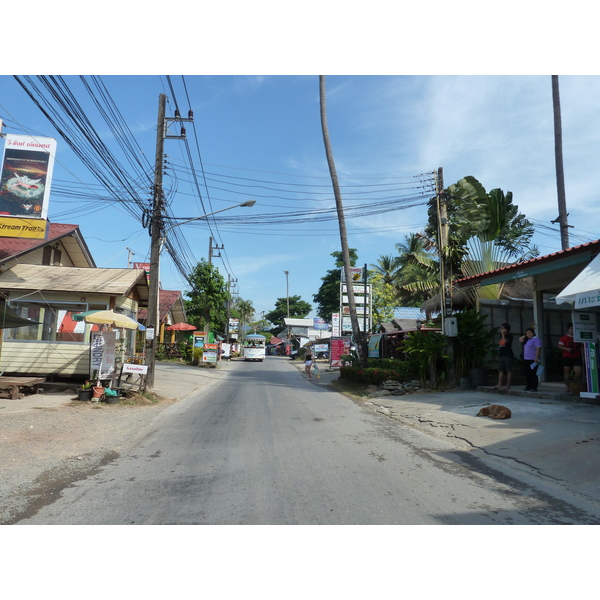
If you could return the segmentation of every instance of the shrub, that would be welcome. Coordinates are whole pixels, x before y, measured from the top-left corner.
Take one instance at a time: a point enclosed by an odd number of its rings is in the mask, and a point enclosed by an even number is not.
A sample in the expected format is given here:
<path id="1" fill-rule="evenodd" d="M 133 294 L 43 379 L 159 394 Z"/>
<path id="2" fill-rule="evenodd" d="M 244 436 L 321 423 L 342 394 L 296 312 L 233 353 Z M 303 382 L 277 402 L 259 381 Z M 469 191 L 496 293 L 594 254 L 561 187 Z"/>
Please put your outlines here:
<path id="1" fill-rule="evenodd" d="M 385 381 L 390 379 L 402 382 L 404 380 L 398 370 L 373 368 L 347 367 L 340 367 L 340 378 L 359 383 L 376 385 L 380 385 Z"/>
<path id="2" fill-rule="evenodd" d="M 394 371 L 400 374 L 400 381 L 410 381 L 419 377 L 418 371 L 415 367 L 414 362 L 409 360 L 387 359 L 374 359 L 372 358 L 368 360 L 368 368 L 374 368 Z"/>
<path id="3" fill-rule="evenodd" d="M 437 386 L 437 378 L 438 359 L 448 357 L 443 353 L 447 343 L 445 336 L 437 332 L 429 332 L 417 331 L 409 333 L 407 338 L 403 343 L 404 350 L 408 357 L 408 361 L 417 372 L 423 385 L 430 377 L 432 388 Z"/>

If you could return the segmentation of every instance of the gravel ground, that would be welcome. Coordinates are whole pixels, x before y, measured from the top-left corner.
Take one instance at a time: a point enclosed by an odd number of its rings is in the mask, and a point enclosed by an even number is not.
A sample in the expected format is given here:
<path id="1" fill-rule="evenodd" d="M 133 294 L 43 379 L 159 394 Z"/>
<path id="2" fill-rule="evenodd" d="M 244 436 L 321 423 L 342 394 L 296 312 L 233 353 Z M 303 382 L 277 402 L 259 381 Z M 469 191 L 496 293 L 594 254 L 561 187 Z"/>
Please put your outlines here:
<path id="1" fill-rule="evenodd" d="M 27 412 L 0 415 L 0 524 L 12 524 L 31 514 L 57 497 L 65 487 L 94 473 L 102 466 L 118 457 L 121 450 L 129 446 L 144 433 L 158 413 L 175 401 L 162 398 L 159 403 L 140 405 L 107 405 L 103 403 L 74 402 L 55 408 L 31 410 Z"/>

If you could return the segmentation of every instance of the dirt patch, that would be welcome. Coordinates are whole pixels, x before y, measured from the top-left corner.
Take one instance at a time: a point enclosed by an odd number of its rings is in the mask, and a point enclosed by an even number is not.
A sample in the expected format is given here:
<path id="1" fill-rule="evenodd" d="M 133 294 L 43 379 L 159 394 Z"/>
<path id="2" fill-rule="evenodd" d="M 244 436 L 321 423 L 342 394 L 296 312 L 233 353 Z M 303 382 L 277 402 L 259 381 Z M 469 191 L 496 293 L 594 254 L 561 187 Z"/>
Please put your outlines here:
<path id="1" fill-rule="evenodd" d="M 143 434 L 158 414 L 177 400 L 149 392 L 141 394 L 135 393 L 121 399 L 115 404 L 76 400 L 50 410 L 33 410 L 2 415 L 0 422 L 0 524 L 14 524 L 60 497 L 62 490 L 74 482 L 86 477 L 111 460 Z"/>

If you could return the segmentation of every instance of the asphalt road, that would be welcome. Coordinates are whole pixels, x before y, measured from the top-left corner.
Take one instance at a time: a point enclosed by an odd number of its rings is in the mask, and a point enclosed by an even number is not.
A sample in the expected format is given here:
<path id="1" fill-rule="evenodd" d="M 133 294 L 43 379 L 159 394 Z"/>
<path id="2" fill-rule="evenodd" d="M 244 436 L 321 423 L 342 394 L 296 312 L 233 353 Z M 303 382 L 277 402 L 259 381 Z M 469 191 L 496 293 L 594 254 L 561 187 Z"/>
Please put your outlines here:
<path id="1" fill-rule="evenodd" d="M 95 474 L 64 489 L 57 500 L 18 524 L 532 524 L 589 523 L 591 517 L 571 505 L 465 455 L 449 445 L 368 410 L 332 390 L 309 383 L 289 361 L 269 357 L 262 363 L 231 362 L 196 393 L 162 411 L 148 434 L 134 443 L 131 448 Z"/>

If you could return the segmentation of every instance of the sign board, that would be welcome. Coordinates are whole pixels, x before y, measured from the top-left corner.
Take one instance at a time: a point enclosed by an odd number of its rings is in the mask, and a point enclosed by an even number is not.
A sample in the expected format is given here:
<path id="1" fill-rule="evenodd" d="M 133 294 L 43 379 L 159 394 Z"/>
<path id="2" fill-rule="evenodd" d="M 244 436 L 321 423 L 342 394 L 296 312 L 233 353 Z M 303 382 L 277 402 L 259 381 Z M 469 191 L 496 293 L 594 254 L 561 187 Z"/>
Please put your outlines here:
<path id="1" fill-rule="evenodd" d="M 344 316 L 342 319 L 342 332 L 352 332 L 352 325 L 350 316 Z M 360 317 L 358 320 L 359 331 L 364 331 L 365 327 L 364 318 Z M 369 319 L 367 319 L 367 330 L 369 327 Z"/>
<path id="2" fill-rule="evenodd" d="M 0 216 L 0 237 L 10 237 L 36 239 L 45 239 L 47 231 L 47 221 L 36 219 L 24 219 L 12 217 L 4 217 Z"/>
<path id="3" fill-rule="evenodd" d="M 356 306 L 356 311 L 357 315 L 364 315 L 365 313 L 365 308 L 366 310 L 366 314 L 369 315 L 370 313 L 369 306 L 365 307 L 366 306 Z M 350 307 L 348 306 L 342 306 L 342 311 L 344 315 L 349 315 L 350 313 Z"/>
<path id="4" fill-rule="evenodd" d="M 122 371 L 124 373 L 136 373 L 142 375 L 147 374 L 148 369 L 148 365 L 140 365 L 136 364 L 124 363 Z"/>
<path id="5" fill-rule="evenodd" d="M 381 333 L 376 335 L 369 336 L 368 345 L 368 358 L 379 358 L 380 354 L 380 348 L 382 337 Z"/>
<path id="6" fill-rule="evenodd" d="M 203 348 L 206 337 L 206 333 L 194 333 L 193 336 L 193 347 L 196 348 Z"/>
<path id="7" fill-rule="evenodd" d="M 218 356 L 218 344 L 205 343 L 203 347 L 203 352 L 202 359 L 203 363 L 216 363 Z"/>
<path id="8" fill-rule="evenodd" d="M 154 340 L 155 327 L 147 327 L 146 330 L 146 340 L 149 341 Z"/>
<path id="9" fill-rule="evenodd" d="M 359 305 L 370 304 L 370 300 L 369 296 L 361 296 L 355 295 L 354 297 L 355 305 Z M 342 297 L 342 304 L 345 305 L 349 304 L 349 297 L 344 295 Z"/>
<path id="10" fill-rule="evenodd" d="M 311 347 L 315 353 L 324 352 L 328 352 L 329 350 L 329 345 L 327 344 L 315 344 Z"/>
<path id="11" fill-rule="evenodd" d="M 339 337 L 341 333 L 340 328 L 340 314 L 338 313 L 332 313 L 332 337 Z"/>
<path id="12" fill-rule="evenodd" d="M 9 134 L 6 139 L 0 176 L 0 216 L 6 216 L 19 217 L 24 219 L 47 220 L 48 207 L 54 162 L 56 151 L 56 140 L 51 138 L 26 136 Z"/>
<path id="13" fill-rule="evenodd" d="M 586 368 L 587 389 L 590 394 L 598 394 L 600 389 L 598 370 L 598 345 L 595 343 L 586 343 L 584 346 L 584 353 Z"/>
<path id="14" fill-rule="evenodd" d="M 351 267 L 350 269 L 352 280 L 355 283 L 363 281 L 363 267 Z M 346 282 L 345 274 L 345 270 L 343 267 L 341 270 L 341 278 L 342 282 Z"/>
<path id="15" fill-rule="evenodd" d="M 585 309 L 596 306 L 600 306 L 600 290 L 590 290 L 592 291 L 577 293 L 575 296 L 574 305 L 574 309 L 578 310 Z"/>
<path id="16" fill-rule="evenodd" d="M 352 287 L 354 294 L 359 294 L 364 295 L 365 293 L 365 287 L 366 289 L 367 296 L 371 294 L 371 285 L 369 284 L 367 285 L 353 285 Z M 347 292 L 347 285 L 345 284 L 341 284 L 342 286 L 342 293 L 346 294 Z"/>
<path id="17" fill-rule="evenodd" d="M 349 337 L 340 337 L 338 338 L 331 338 L 330 344 L 331 348 L 330 355 L 330 367 L 338 367 L 342 366 L 341 355 L 349 355 L 350 353 L 351 342 Z"/>
<path id="18" fill-rule="evenodd" d="M 575 342 L 591 343 L 595 343 L 597 339 L 597 326 L 596 313 L 592 312 L 572 311 L 573 327 L 573 336 Z"/>
<path id="19" fill-rule="evenodd" d="M 116 351 L 116 331 L 102 331 L 100 332 L 91 332 L 90 347 L 90 379 L 96 371 L 99 379 L 111 377 L 115 373 Z"/>
<path id="20" fill-rule="evenodd" d="M 313 321 L 313 328 L 316 330 L 326 330 L 328 329 L 328 325 L 323 318 L 314 318 Z"/>
<path id="21" fill-rule="evenodd" d="M 140 269 L 145 270 L 146 274 L 147 281 L 149 282 L 150 280 L 150 263 L 133 262 L 133 269 Z"/>

